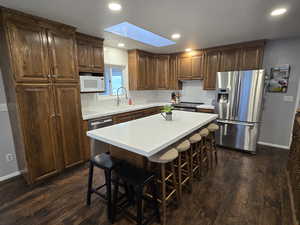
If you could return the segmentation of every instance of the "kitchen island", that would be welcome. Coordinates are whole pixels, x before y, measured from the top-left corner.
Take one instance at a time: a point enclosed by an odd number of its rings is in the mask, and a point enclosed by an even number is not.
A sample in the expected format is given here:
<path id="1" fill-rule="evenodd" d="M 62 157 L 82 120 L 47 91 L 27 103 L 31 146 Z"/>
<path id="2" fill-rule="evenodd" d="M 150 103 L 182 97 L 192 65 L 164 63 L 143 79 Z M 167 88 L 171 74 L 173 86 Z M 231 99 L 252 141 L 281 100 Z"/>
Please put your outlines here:
<path id="1" fill-rule="evenodd" d="M 203 127 L 213 121 L 217 118 L 217 114 L 199 113 L 193 112 L 179 111 L 173 110 L 173 121 L 167 121 L 159 114 L 154 115 L 103 128 L 93 130 L 86 132 L 88 137 L 110 144 L 118 148 L 119 154 L 123 155 L 122 152 L 127 155 L 125 152 L 128 152 L 145 157 L 149 157 L 169 147 Z"/>

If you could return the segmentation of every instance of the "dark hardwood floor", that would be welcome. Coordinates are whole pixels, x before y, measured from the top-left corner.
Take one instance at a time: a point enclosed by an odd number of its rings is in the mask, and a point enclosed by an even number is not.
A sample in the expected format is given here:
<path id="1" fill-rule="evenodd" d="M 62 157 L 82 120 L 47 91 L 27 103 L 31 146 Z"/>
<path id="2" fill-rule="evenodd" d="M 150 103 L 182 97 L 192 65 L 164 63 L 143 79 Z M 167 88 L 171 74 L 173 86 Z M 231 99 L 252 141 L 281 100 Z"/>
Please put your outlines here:
<path id="1" fill-rule="evenodd" d="M 174 225 L 287 225 L 293 225 L 288 192 L 287 181 L 285 174 L 285 168 L 288 151 L 260 147 L 258 154 L 254 156 L 234 151 L 219 150 L 219 164 L 215 170 L 200 182 L 195 182 L 192 194 L 185 193 L 184 200 L 179 208 L 169 210 L 167 224 Z M 20 178 L 0 185 L 0 225 L 108 225 L 103 201 L 95 195 L 90 207 L 85 206 L 85 198 L 87 183 L 87 168 L 81 167 L 54 178 L 46 183 L 33 187 L 27 187 Z M 127 225 L 134 223 L 126 219 L 122 219 L 114 224 L 119 225 Z M 103 173 L 97 172 L 98 184 L 103 181 Z"/>

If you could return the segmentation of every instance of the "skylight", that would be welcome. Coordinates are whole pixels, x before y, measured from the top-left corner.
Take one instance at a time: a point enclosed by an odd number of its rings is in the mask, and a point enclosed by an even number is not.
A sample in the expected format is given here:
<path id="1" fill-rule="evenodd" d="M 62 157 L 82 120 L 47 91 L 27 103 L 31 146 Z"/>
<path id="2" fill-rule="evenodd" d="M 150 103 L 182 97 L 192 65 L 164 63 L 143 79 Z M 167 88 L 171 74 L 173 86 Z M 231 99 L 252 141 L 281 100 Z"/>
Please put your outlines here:
<path id="1" fill-rule="evenodd" d="M 127 22 L 123 22 L 121 23 L 104 29 L 105 31 L 128 38 L 153 46 L 158 47 L 162 47 L 176 44 L 176 42 L 170 40 L 151 32 L 135 25 L 131 24 Z"/>

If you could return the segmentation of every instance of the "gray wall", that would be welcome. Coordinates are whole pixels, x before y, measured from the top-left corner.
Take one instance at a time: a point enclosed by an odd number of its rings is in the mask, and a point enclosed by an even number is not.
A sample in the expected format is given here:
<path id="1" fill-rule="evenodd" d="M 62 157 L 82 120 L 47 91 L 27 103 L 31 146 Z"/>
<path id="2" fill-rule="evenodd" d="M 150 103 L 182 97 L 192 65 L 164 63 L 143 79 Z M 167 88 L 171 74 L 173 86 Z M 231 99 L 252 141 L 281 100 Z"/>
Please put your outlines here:
<path id="1" fill-rule="evenodd" d="M 6 103 L 6 99 L 3 84 L 1 72 L 0 70 L 0 180 L 2 180 L 3 176 L 10 175 L 13 173 L 18 171 L 18 168 L 16 160 L 13 141 L 10 123 L 9 120 L 8 112 L 3 107 Z M 8 162 L 6 160 L 6 155 L 9 153 L 13 154 L 13 160 Z"/>
<path id="2" fill-rule="evenodd" d="M 262 117 L 262 124 L 260 138 L 260 142 L 269 143 L 288 148 L 290 144 L 291 134 L 293 121 L 296 107 L 298 107 L 299 95 L 298 91 L 300 71 L 300 38 L 295 39 L 268 41 L 267 43 L 264 56 L 264 67 L 267 73 L 270 73 L 270 68 L 276 65 L 287 64 L 291 64 L 291 70 L 288 89 L 287 93 L 266 93 L 265 105 Z M 293 96 L 294 98 L 293 102 L 284 101 L 284 96 Z"/>

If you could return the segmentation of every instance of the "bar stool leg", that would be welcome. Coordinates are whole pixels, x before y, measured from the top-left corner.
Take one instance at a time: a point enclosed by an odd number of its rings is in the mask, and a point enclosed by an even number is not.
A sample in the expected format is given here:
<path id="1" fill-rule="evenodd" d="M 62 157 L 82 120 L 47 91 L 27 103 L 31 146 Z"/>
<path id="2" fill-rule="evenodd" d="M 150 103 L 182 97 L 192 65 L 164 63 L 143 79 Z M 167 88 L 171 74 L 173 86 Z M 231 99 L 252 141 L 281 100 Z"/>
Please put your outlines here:
<path id="1" fill-rule="evenodd" d="M 178 168 L 177 166 L 178 174 L 178 183 L 179 197 L 179 201 L 181 201 L 182 197 L 182 184 L 181 186 L 182 180 L 182 167 L 181 169 L 182 161 L 182 154 L 185 154 L 181 152 L 180 151 L 178 158 L 178 166 L 177 164 Z"/>
<path id="2" fill-rule="evenodd" d="M 161 222 L 160 217 L 159 206 L 158 202 L 158 198 L 157 185 L 155 181 L 156 180 L 153 180 L 150 185 L 150 187 L 153 197 L 153 201 L 155 209 L 155 213 L 157 218 L 157 222 L 159 223 Z"/>
<path id="3" fill-rule="evenodd" d="M 138 187 L 137 190 L 137 223 L 138 225 L 142 225 L 143 219 L 143 206 L 142 202 L 143 198 L 143 189 L 142 187 Z"/>
<path id="4" fill-rule="evenodd" d="M 92 162 L 90 162 L 89 171 L 88 180 L 88 184 L 87 197 L 86 204 L 89 206 L 91 202 L 92 187 L 93 183 L 93 174 L 94 166 Z"/>
<path id="5" fill-rule="evenodd" d="M 177 181 L 175 169 L 174 162 L 171 162 L 171 169 L 173 176 L 172 174 L 173 182 L 174 186 L 176 190 L 176 204 L 177 206 L 180 204 L 178 204 L 180 200 L 179 191 L 178 191 L 179 189 Z"/>
<path id="6" fill-rule="evenodd" d="M 162 165 L 161 163 L 161 176 L 162 182 L 161 180 L 162 184 L 162 200 L 161 198 L 162 204 L 162 215 L 163 225 L 166 225 L 166 166 L 164 162 Z"/>
<path id="7" fill-rule="evenodd" d="M 107 201 L 107 212 L 109 220 L 112 222 L 112 209 L 111 188 L 111 171 L 109 170 L 105 170 L 105 175 L 107 191 L 106 190 L 107 197 L 106 195 Z"/>
<path id="8" fill-rule="evenodd" d="M 113 202 L 112 200 L 113 205 L 112 214 L 112 218 L 111 222 L 114 223 L 116 215 L 117 215 L 117 205 L 118 201 L 119 185 L 119 180 L 120 180 L 118 176 L 117 175 L 115 182 L 115 184 L 113 194 Z"/>

